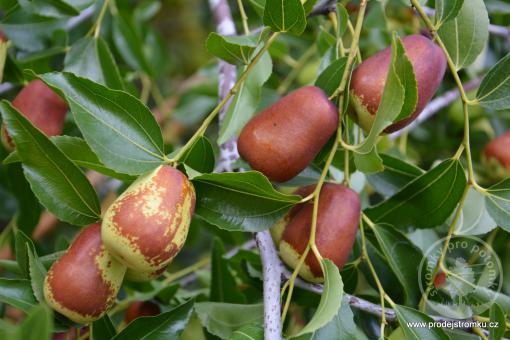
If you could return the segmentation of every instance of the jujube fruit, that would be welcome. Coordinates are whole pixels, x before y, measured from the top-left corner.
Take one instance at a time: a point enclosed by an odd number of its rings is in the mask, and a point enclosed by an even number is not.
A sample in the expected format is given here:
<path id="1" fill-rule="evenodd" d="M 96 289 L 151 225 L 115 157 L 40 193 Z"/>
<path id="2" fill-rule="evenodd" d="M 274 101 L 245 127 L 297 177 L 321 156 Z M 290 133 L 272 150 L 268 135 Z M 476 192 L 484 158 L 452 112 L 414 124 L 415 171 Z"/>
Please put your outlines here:
<path id="1" fill-rule="evenodd" d="M 48 136 L 62 135 L 65 117 L 68 110 L 68 105 L 52 90 L 41 80 L 33 80 L 20 91 L 11 104 L 32 123 L 36 127 Z M 15 145 L 12 139 L 9 135 L 4 124 L 2 124 L 2 141 L 5 147 L 9 150 L 13 150 Z"/>
<path id="2" fill-rule="evenodd" d="M 125 318 L 126 325 L 127 324 L 139 317 L 146 316 L 155 316 L 161 313 L 160 307 L 156 303 L 149 301 L 135 301 L 129 305 L 126 311 Z"/>
<path id="3" fill-rule="evenodd" d="M 495 178 L 504 178 L 510 176 L 510 131 L 508 131 L 496 138 L 486 145 L 483 152 L 483 160 L 490 175 Z"/>
<path id="4" fill-rule="evenodd" d="M 125 279 L 129 281 L 136 282 L 149 282 L 157 278 L 167 270 L 166 266 L 154 271 L 138 271 L 131 269 L 128 268 L 126 272 Z"/>
<path id="5" fill-rule="evenodd" d="M 307 86 L 292 92 L 258 114 L 248 122 L 241 132 L 238 141 L 239 154 L 248 162 L 253 169 L 261 172 L 273 181 L 282 182 L 290 180 L 306 168 L 337 129 L 338 121 L 338 114 L 337 109 L 322 90 L 313 86 Z"/>
<path id="6" fill-rule="evenodd" d="M 149 173 L 141 176 L 109 207 L 105 214 L 102 225 L 102 235 L 105 246 L 117 259 L 127 265 L 130 269 L 141 272 L 153 272 L 167 266 L 180 250 L 185 242 L 195 205 L 195 192 L 191 183 L 183 173 L 170 166 L 162 165 Z"/>
<path id="7" fill-rule="evenodd" d="M 126 267 L 110 255 L 103 245 L 101 238 L 101 229 L 100 224 L 95 224 L 83 229 L 64 255 L 52 265 L 45 279 L 44 286 L 44 296 L 49 306 L 75 322 L 85 324 L 98 319 L 104 315 L 114 303 L 125 273 Z"/>
<path id="8" fill-rule="evenodd" d="M 361 211 L 360 199 L 357 193 L 342 185 L 330 183 L 325 183 L 321 189 L 319 197 L 319 203 L 316 232 L 316 245 L 322 257 L 329 259 L 335 263 L 340 270 L 346 262 L 351 252 L 358 228 Z M 295 268 L 300 257 L 306 249 L 310 235 L 313 211 L 313 200 L 294 206 L 284 218 L 272 227 L 272 235 L 278 247 L 281 258 L 290 267 Z M 323 273 L 319 262 L 310 250 L 300 271 L 300 276 L 311 282 L 323 282 Z M 314 191 L 315 185 L 300 188 L 295 194 L 305 197 Z"/>
<path id="9" fill-rule="evenodd" d="M 401 129 L 415 120 L 436 92 L 445 74 L 447 59 L 442 49 L 426 37 L 419 35 L 403 37 L 402 41 L 406 54 L 413 66 L 418 88 L 418 96 L 415 111 L 408 117 L 390 125 L 383 131 L 390 133 Z M 391 60 L 391 48 L 389 47 L 363 61 L 353 72 L 350 86 L 351 102 L 356 115 L 354 118 L 363 129 L 368 132 L 371 128 L 382 97 Z"/>

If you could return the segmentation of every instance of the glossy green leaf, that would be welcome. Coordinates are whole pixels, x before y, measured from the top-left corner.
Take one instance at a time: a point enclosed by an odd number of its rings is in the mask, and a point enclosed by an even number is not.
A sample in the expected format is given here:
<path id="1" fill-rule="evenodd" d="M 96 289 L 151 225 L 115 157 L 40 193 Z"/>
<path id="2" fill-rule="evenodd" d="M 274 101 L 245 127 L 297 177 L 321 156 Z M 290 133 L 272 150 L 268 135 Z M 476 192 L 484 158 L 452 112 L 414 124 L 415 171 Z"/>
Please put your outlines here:
<path id="1" fill-rule="evenodd" d="M 213 32 L 209 34 L 209 35 L 206 41 L 206 47 L 209 53 L 231 64 L 248 64 L 250 60 L 251 56 L 257 45 L 257 36 L 223 36 L 217 33 Z"/>
<path id="2" fill-rule="evenodd" d="M 464 203 L 459 220 L 455 229 L 455 235 L 482 235 L 487 233 L 496 228 L 497 224 L 488 213 L 485 202 L 485 195 L 484 195 L 472 188 L 470 188 Z"/>
<path id="3" fill-rule="evenodd" d="M 185 303 L 157 316 L 140 317 L 136 319 L 117 335 L 112 339 L 135 339 L 158 340 L 178 340 L 190 320 L 193 310 L 194 300 L 190 300 Z"/>
<path id="4" fill-rule="evenodd" d="M 341 80 L 344 72 L 347 60 L 347 56 L 334 61 L 323 71 L 321 73 L 315 83 L 315 85 L 319 87 L 330 97 L 340 85 Z"/>
<path id="5" fill-rule="evenodd" d="M 510 109 L 510 54 L 508 54 L 491 68 L 483 80 L 478 90 L 476 99 L 480 102 L 481 105 L 489 109 L 497 110 Z"/>
<path id="6" fill-rule="evenodd" d="M 62 18 L 64 17 L 75 16 L 79 14 L 79 11 L 67 2 L 60 0 L 19 0 L 19 3 L 22 8 L 28 12 L 31 13 L 47 17 Z"/>
<path id="7" fill-rule="evenodd" d="M 354 152 L 353 155 L 355 165 L 357 170 L 365 174 L 374 174 L 383 171 L 384 167 L 383 162 L 379 155 L 375 146 L 374 146 L 370 152 L 366 153 L 360 153 Z"/>
<path id="8" fill-rule="evenodd" d="M 27 312 L 38 303 L 33 293 L 30 280 L 22 279 L 12 279 L 0 278 L 0 302 L 6 303 L 22 310 L 23 311 Z"/>
<path id="9" fill-rule="evenodd" d="M 115 327 L 107 313 L 101 318 L 93 322 L 93 328 L 92 326 L 93 334 L 93 338 L 96 340 L 109 340 L 113 338 L 117 333 Z"/>
<path id="10" fill-rule="evenodd" d="M 195 177 L 192 180 L 196 190 L 197 198 L 196 214 L 208 222 L 223 229 L 243 231 L 259 231 L 268 229 L 271 225 L 284 215 L 290 207 L 300 201 L 300 196 L 282 194 L 274 189 L 269 181 L 261 173 L 254 171 L 240 173 L 228 173 L 206 174 Z"/>
<path id="11" fill-rule="evenodd" d="M 312 318 L 296 336 L 297 337 L 309 333 L 315 332 L 328 324 L 332 320 L 335 318 L 338 313 L 341 306 L 343 293 L 343 281 L 337 266 L 331 261 L 323 258 L 322 263 L 324 270 L 324 287 L 319 305 Z"/>
<path id="12" fill-rule="evenodd" d="M 195 304 L 195 312 L 208 332 L 223 339 L 231 337 L 235 331 L 241 328 L 255 323 L 259 323 L 263 322 L 263 304 L 234 304 L 210 302 L 201 302 Z"/>
<path id="13" fill-rule="evenodd" d="M 243 327 L 233 332 L 229 340 L 264 340 L 264 329 L 262 325 L 260 324 L 252 324 Z"/>
<path id="14" fill-rule="evenodd" d="M 232 274 L 228 265 L 228 261 L 223 256 L 225 253 L 225 249 L 222 242 L 219 238 L 215 238 L 213 242 L 211 272 L 211 284 L 209 297 L 209 301 L 214 302 L 237 303 L 245 303 L 246 300 L 239 290 L 236 280 Z"/>
<path id="15" fill-rule="evenodd" d="M 416 305 L 421 297 L 421 292 L 417 284 L 420 279 L 417 274 L 417 270 L 420 266 L 423 256 L 422 252 L 402 233 L 390 226 L 380 224 L 376 226 L 372 229 L 382 252 L 393 271 L 404 288 L 403 294 L 408 305 Z"/>
<path id="16" fill-rule="evenodd" d="M 338 36 L 341 37 L 346 33 L 348 26 L 349 19 L 349 15 L 344 5 L 343 5 L 339 2 L 337 2 L 336 7 L 336 11 L 338 27 Z"/>
<path id="17" fill-rule="evenodd" d="M 52 339 L 53 325 L 53 312 L 47 305 L 43 304 L 39 304 L 28 311 L 26 318 L 22 322 L 17 331 L 17 339 L 30 340 L 48 340 Z"/>
<path id="18" fill-rule="evenodd" d="M 464 4 L 464 0 L 436 0 L 435 5 L 436 13 L 435 11 L 436 19 L 436 26 L 438 27 L 442 25 L 443 23 L 456 17 Z"/>
<path id="19" fill-rule="evenodd" d="M 489 328 L 489 340 L 501 340 L 504 336 L 506 329 L 506 317 L 505 313 L 501 307 L 496 303 L 491 306 L 489 314 L 490 316 L 490 322 L 498 326 Z"/>
<path id="20" fill-rule="evenodd" d="M 297 338 L 297 340 L 319 340 L 326 339 L 357 340 L 358 338 L 356 329 L 356 325 L 353 320 L 354 316 L 349 304 L 349 299 L 344 295 L 340 308 L 334 318 L 324 326 L 318 329 L 314 332 L 303 335 Z"/>
<path id="21" fill-rule="evenodd" d="M 510 178 L 509 178 L 493 186 L 487 190 L 486 195 L 485 202 L 487 211 L 497 224 L 505 230 L 510 231 Z"/>
<path id="22" fill-rule="evenodd" d="M 462 195 L 466 185 L 466 178 L 461 163 L 457 160 L 451 159 L 443 162 L 429 171 L 413 180 L 394 195 L 376 206 L 368 209 L 364 212 L 375 222 L 381 224 L 388 224 L 398 228 L 404 228 L 409 226 L 413 226 L 417 228 L 431 228 L 442 224 L 451 214 L 456 207 Z"/>
<path id="23" fill-rule="evenodd" d="M 197 171 L 203 173 L 211 173 L 214 169 L 215 163 L 215 159 L 213 147 L 209 141 L 206 137 L 199 137 L 190 149 L 186 152 L 182 158 L 182 162 Z"/>
<path id="24" fill-rule="evenodd" d="M 305 30 L 307 22 L 306 23 L 305 10 L 300 0 L 266 0 L 265 5 L 263 19 L 264 24 L 276 32 L 289 32 L 300 35 Z"/>
<path id="25" fill-rule="evenodd" d="M 87 143 L 94 151 L 103 164 L 118 172 L 133 175 L 142 174 L 155 168 L 161 164 L 164 157 L 164 149 L 163 140 L 160 128 L 150 110 L 136 98 L 124 92 L 110 89 L 84 78 L 78 77 L 70 73 L 48 73 L 39 77 L 56 91 L 63 94 Z"/>
<path id="26" fill-rule="evenodd" d="M 222 144 L 235 137 L 239 134 L 241 130 L 256 112 L 262 96 L 262 88 L 271 75 L 273 68 L 271 56 L 266 52 L 254 67 L 252 72 L 248 76 L 239 89 L 231 103 L 225 115 L 218 137 L 218 143 Z"/>
<path id="27" fill-rule="evenodd" d="M 66 156 L 78 166 L 91 169 L 110 177 L 126 181 L 132 181 L 137 178 L 126 174 L 122 174 L 114 171 L 108 168 L 102 163 L 84 140 L 78 137 L 64 136 L 53 136 L 49 138 Z M 9 156 L 4 159 L 4 164 L 10 164 L 18 162 L 21 162 L 17 151 L 13 151 Z"/>
<path id="28" fill-rule="evenodd" d="M 16 261 L 17 261 L 20 270 L 24 277 L 28 279 L 30 278 L 30 267 L 29 258 L 28 254 L 27 249 L 35 250 L 35 248 L 32 239 L 26 235 L 23 231 L 17 230 L 15 234 L 15 241 L 14 239 Z"/>
<path id="29" fill-rule="evenodd" d="M 26 249 L 28 254 L 30 278 L 33 292 L 36 298 L 40 303 L 44 303 L 45 301 L 43 290 L 44 284 L 44 280 L 46 276 L 47 272 L 34 249 L 27 247 Z"/>
<path id="30" fill-rule="evenodd" d="M 489 36 L 489 30 L 488 32 L 489 22 L 488 14 L 483 0 L 470 0 L 464 2 L 458 14 L 455 18 L 444 23 L 440 28 L 438 32 L 447 49 L 448 53 L 457 69 L 461 69 L 470 65 L 474 62 L 485 46 Z"/>
<path id="31" fill-rule="evenodd" d="M 117 65 L 111 52 L 105 41 L 101 38 L 84 37 L 74 43 L 69 51 L 66 55 L 64 63 L 65 67 L 64 70 L 75 74 L 106 86 L 112 89 L 124 90 L 124 86 Z"/>
<path id="32" fill-rule="evenodd" d="M 123 13 L 114 16 L 112 35 L 115 46 L 122 57 L 130 67 L 136 70 L 145 72 L 147 74 L 152 76 L 154 75 L 154 71 L 148 62 L 145 52 L 142 38 L 136 29 L 132 19 L 127 13 Z"/>
<path id="33" fill-rule="evenodd" d="M 423 174 L 423 170 L 410 163 L 408 163 L 398 158 L 385 154 L 381 154 L 380 156 L 383 162 L 384 170 L 381 172 L 371 175 L 367 177 L 368 182 L 373 186 L 376 191 L 386 197 L 390 196 L 394 194 L 411 181 L 417 177 Z"/>
<path id="34" fill-rule="evenodd" d="M 414 327 L 410 327 L 408 323 L 426 323 L 433 322 L 433 319 L 429 317 L 429 316 L 411 308 L 398 305 L 395 308 L 396 315 L 404 333 L 406 340 L 420 340 L 425 339 L 436 340 L 448 340 L 449 338 L 447 334 L 440 328 Z"/>
<path id="35" fill-rule="evenodd" d="M 32 125 L 27 119 L 11 106 L 7 101 L 0 103 L 0 110 L 4 119 L 7 123 L 9 133 L 15 142 L 19 155 L 23 162 L 24 173 L 34 193 L 46 208 L 62 220 L 78 225 L 90 224 L 98 220 L 100 215 L 99 201 L 94 189 L 80 169 L 70 160 L 41 132 Z"/>

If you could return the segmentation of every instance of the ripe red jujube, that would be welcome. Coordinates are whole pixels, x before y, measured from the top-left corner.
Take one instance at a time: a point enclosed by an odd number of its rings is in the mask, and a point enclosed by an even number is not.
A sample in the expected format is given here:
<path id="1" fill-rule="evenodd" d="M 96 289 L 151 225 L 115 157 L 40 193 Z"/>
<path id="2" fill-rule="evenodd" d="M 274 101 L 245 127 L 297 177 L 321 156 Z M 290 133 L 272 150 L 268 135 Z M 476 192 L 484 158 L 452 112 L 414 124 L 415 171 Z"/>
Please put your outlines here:
<path id="1" fill-rule="evenodd" d="M 67 103 L 63 100 L 41 80 L 33 80 L 21 90 L 11 104 L 36 127 L 48 136 L 53 136 L 62 134 L 64 124 L 65 116 L 68 110 Z M 2 141 L 5 147 L 9 150 L 13 150 L 15 146 L 11 138 L 8 134 L 4 124 L 2 126 Z"/>
<path id="2" fill-rule="evenodd" d="M 384 130 L 387 134 L 401 129 L 415 120 L 436 92 L 445 74 L 447 59 L 442 49 L 426 37 L 419 35 L 403 37 L 402 41 L 406 54 L 413 66 L 418 88 L 418 97 L 415 111 L 408 117 L 392 124 Z M 391 48 L 389 47 L 363 61 L 353 72 L 350 87 L 351 99 L 356 115 L 355 119 L 364 130 L 368 132 L 371 128 L 382 97 L 387 75 L 391 61 Z"/>
<path id="3" fill-rule="evenodd" d="M 125 317 L 124 319 L 127 324 L 139 317 L 146 316 L 155 316 L 161 313 L 160 307 L 156 303 L 149 301 L 135 301 L 129 305 L 126 311 Z"/>
<path id="4" fill-rule="evenodd" d="M 195 192 L 192 184 L 182 172 L 170 166 L 162 165 L 149 173 L 139 177 L 108 209 L 105 214 L 102 225 L 102 235 L 105 246 L 115 257 L 129 268 L 142 274 L 147 274 L 160 270 L 168 265 L 181 249 L 186 239 L 195 204 Z"/>
<path id="5" fill-rule="evenodd" d="M 342 185 L 330 183 L 325 183 L 322 188 L 319 198 L 319 206 L 317 218 L 316 241 L 317 248 L 323 257 L 331 260 L 341 269 L 348 259 L 351 252 L 358 228 L 361 211 L 360 199 L 357 193 Z M 272 233 L 274 239 L 278 246 L 281 258 L 290 267 L 295 268 L 299 258 L 306 248 L 309 239 L 312 221 L 313 209 L 313 200 L 293 207 L 283 219 L 273 226 Z M 314 254 L 310 251 L 300 271 L 300 276 L 311 282 L 320 282 L 324 279 L 321 267 Z M 316 186 L 312 185 L 298 189 L 297 194 L 304 197 L 312 193 Z"/>
<path id="6" fill-rule="evenodd" d="M 274 104 L 256 115 L 242 130 L 238 140 L 239 153 L 251 166 L 255 170 L 260 171 L 272 181 L 283 182 L 290 180 L 306 168 L 337 129 L 338 121 L 338 113 L 336 108 L 321 89 L 313 86 L 308 86 L 299 89 L 282 98 Z"/>
<path id="7" fill-rule="evenodd" d="M 510 131 L 508 131 L 491 141 L 490 143 L 485 146 L 483 154 L 483 160 L 486 165 L 488 172 L 493 177 L 499 179 L 504 178 L 510 176 Z"/>
<path id="8" fill-rule="evenodd" d="M 53 264 L 45 278 L 44 289 L 44 296 L 49 306 L 75 322 L 85 324 L 98 319 L 104 315 L 114 303 L 125 273 L 126 267 L 112 257 L 103 245 L 101 238 L 101 224 L 95 224 L 83 229 L 64 255 Z"/>

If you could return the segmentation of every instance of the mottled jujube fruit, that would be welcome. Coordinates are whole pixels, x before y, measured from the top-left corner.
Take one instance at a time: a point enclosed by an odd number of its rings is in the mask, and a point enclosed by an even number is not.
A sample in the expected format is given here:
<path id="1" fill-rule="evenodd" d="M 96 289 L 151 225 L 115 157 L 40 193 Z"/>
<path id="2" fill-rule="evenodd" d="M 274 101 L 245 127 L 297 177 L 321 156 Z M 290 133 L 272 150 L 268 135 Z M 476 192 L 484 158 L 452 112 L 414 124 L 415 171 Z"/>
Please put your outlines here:
<path id="1" fill-rule="evenodd" d="M 98 319 L 104 315 L 114 303 L 125 273 L 126 267 L 110 255 L 103 245 L 101 238 L 101 224 L 95 224 L 83 229 L 64 255 L 52 265 L 45 279 L 44 286 L 44 296 L 49 306 L 75 322 L 85 324 Z"/>
<path id="2" fill-rule="evenodd" d="M 142 271 L 138 271 L 131 269 L 128 268 L 126 272 L 125 279 L 126 280 L 134 282 L 149 282 L 157 278 L 167 270 L 166 266 L 154 271 L 146 271 L 148 272 Z"/>
<path id="3" fill-rule="evenodd" d="M 161 165 L 151 172 L 140 177 L 109 207 L 105 214 L 102 225 L 102 235 L 105 246 L 112 254 L 131 269 L 142 273 L 153 272 L 167 266 L 180 250 L 185 242 L 195 205 L 195 192 L 191 183 L 183 173 L 171 166 Z"/>
<path id="4" fill-rule="evenodd" d="M 446 56 L 440 47 L 435 44 L 429 39 L 420 35 L 403 37 L 402 41 L 406 54 L 413 66 L 418 88 L 418 97 L 415 111 L 408 117 L 392 124 L 383 131 L 389 133 L 399 130 L 411 123 L 421 112 L 434 95 L 440 85 L 445 73 L 447 62 Z M 350 86 L 351 102 L 356 115 L 354 118 L 363 129 L 368 132 L 371 128 L 382 97 L 391 60 L 391 46 L 363 61 L 353 72 Z"/>
<path id="5" fill-rule="evenodd" d="M 361 207 L 358 194 L 345 186 L 337 184 L 327 183 L 322 187 L 319 199 L 319 206 L 317 218 L 316 241 L 317 247 L 322 257 L 332 260 L 340 270 L 348 259 L 351 252 L 358 228 L 361 211 Z M 291 267 L 295 268 L 308 243 L 311 228 L 313 211 L 313 200 L 293 207 L 287 215 L 273 226 L 271 231 L 280 253 L 282 260 Z M 301 277 L 311 282 L 323 282 L 323 275 L 321 265 L 311 250 L 299 272 Z M 305 197 L 313 192 L 315 185 L 300 188 L 295 194 Z"/>
<path id="6" fill-rule="evenodd" d="M 161 313 L 160 307 L 156 303 L 149 301 L 135 301 L 129 305 L 126 311 L 125 318 L 126 325 L 127 324 L 139 317 L 146 316 L 155 316 Z"/>
<path id="7" fill-rule="evenodd" d="M 338 119 L 337 109 L 322 90 L 313 86 L 307 86 L 292 92 L 258 114 L 248 122 L 241 132 L 238 141 L 239 154 L 248 162 L 253 169 L 261 172 L 273 181 L 282 182 L 290 180 L 306 168 L 337 129 Z"/>
<path id="8" fill-rule="evenodd" d="M 20 91 L 11 104 L 32 123 L 36 127 L 48 136 L 62 135 L 65 118 L 68 108 L 67 103 L 63 100 L 41 80 L 33 80 Z M 5 125 L 2 123 L 2 141 L 5 147 L 9 150 L 13 150 L 15 145 L 12 139 L 8 134 Z"/>

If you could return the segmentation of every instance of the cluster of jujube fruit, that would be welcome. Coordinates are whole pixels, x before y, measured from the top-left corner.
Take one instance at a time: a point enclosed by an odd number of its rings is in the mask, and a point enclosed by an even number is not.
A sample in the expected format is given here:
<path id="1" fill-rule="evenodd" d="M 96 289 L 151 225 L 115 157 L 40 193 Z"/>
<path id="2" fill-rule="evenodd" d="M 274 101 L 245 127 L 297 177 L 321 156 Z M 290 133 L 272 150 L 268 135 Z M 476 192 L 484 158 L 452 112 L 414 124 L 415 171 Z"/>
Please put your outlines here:
<path id="1" fill-rule="evenodd" d="M 64 255 L 53 264 L 46 277 L 44 290 L 47 301 L 53 308 L 76 322 L 87 323 L 101 317 L 112 306 L 124 278 L 137 281 L 149 281 L 160 275 L 183 246 L 194 210 L 195 192 L 192 184 L 184 174 L 171 166 L 163 165 L 140 177 L 105 211 L 102 223 L 85 227 Z M 295 177 L 311 163 L 337 130 L 339 121 L 337 108 L 319 87 L 307 86 L 294 91 L 258 114 L 243 128 L 238 141 L 239 152 L 252 168 L 261 172 L 273 182 L 283 183 Z M 343 185 L 325 182 L 320 191 L 316 230 L 316 245 L 322 256 L 333 261 L 340 269 L 347 262 L 355 240 L 361 213 L 359 194 Z M 446 58 L 441 49 L 426 37 L 414 35 L 402 39 L 404 49 L 413 66 L 418 88 L 417 106 L 411 116 L 386 127 L 385 133 L 399 130 L 414 120 L 437 91 L 446 70 Z M 364 61 L 354 70 L 350 87 L 351 104 L 354 110 L 353 117 L 364 130 L 370 130 L 380 103 L 391 60 L 391 50 L 387 48 Z M 67 106 L 58 96 L 41 81 L 35 80 L 25 87 L 12 103 L 38 128 L 49 136 L 61 134 Z M 271 230 L 283 261 L 291 267 L 295 267 L 306 248 L 309 241 L 313 211 L 313 199 L 292 208 Z M 507 151 L 510 144 L 510 133 L 488 145 L 485 156 L 495 159 L 510 168 L 510 158 Z M 324 279 L 321 266 L 314 254 L 310 251 L 299 273 L 305 279 L 315 283 Z M 298 188 L 295 194 L 305 198 L 315 191 L 316 185 Z M 12 149 L 14 145 L 3 126 L 3 142 Z"/>

